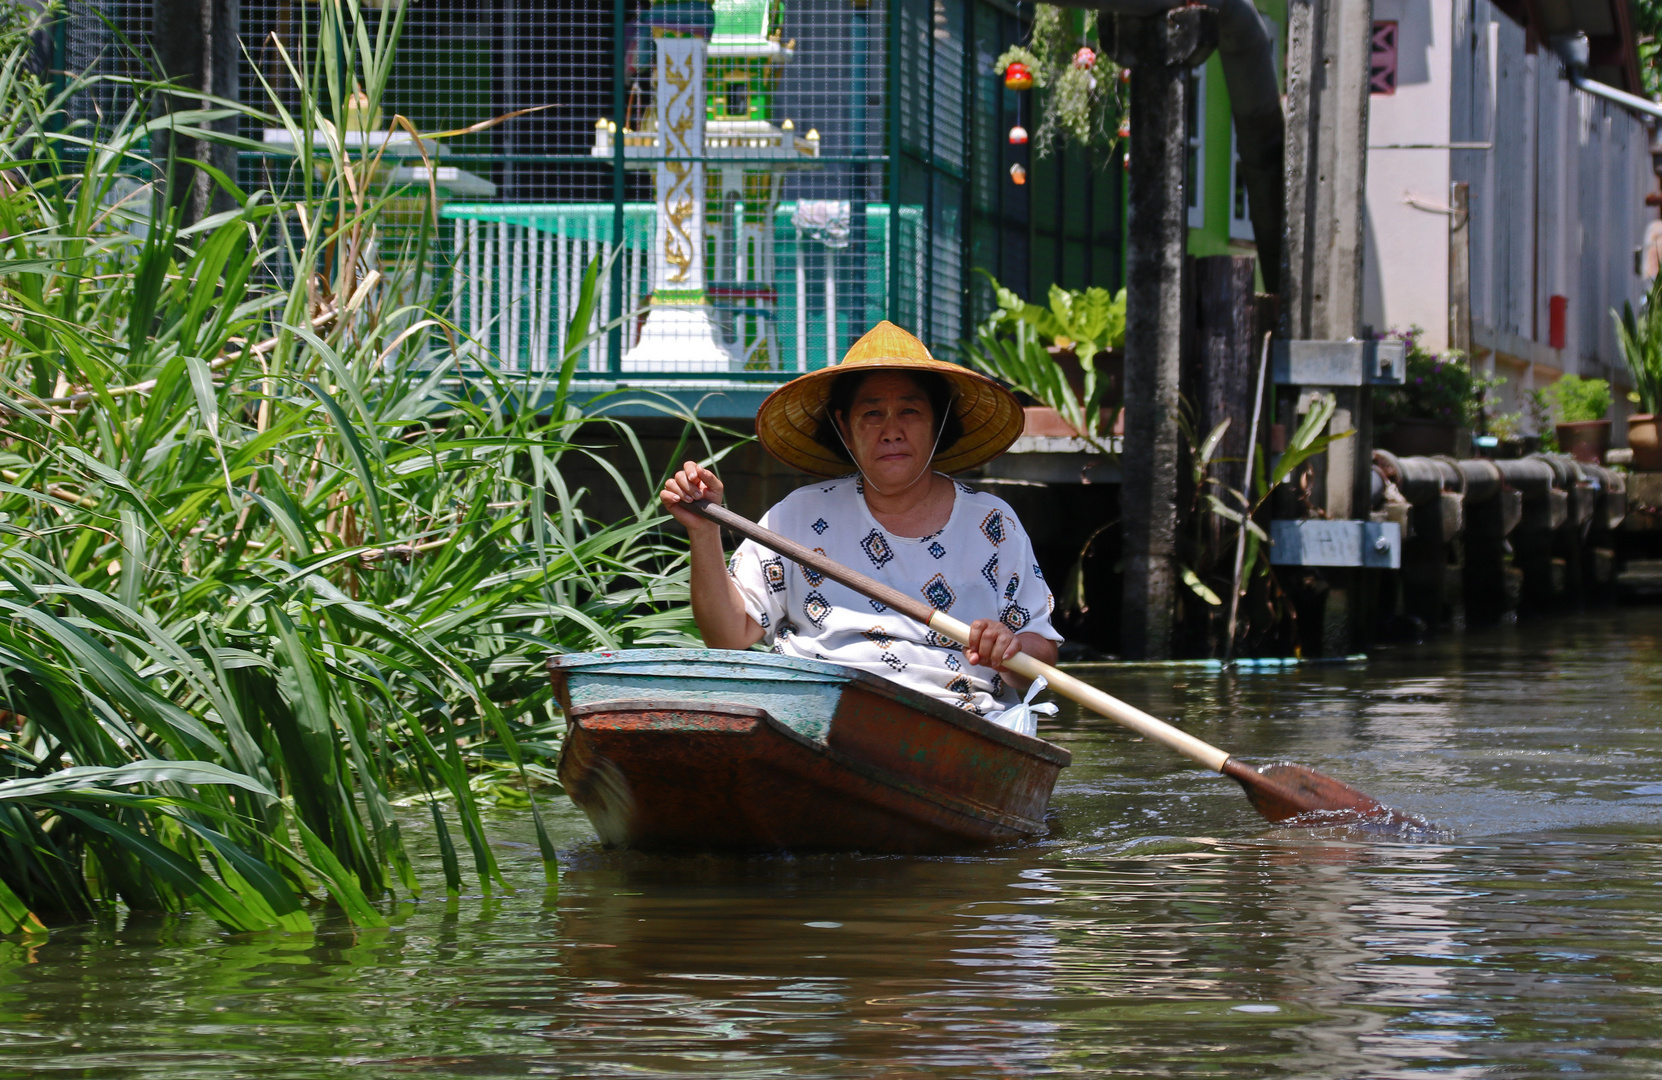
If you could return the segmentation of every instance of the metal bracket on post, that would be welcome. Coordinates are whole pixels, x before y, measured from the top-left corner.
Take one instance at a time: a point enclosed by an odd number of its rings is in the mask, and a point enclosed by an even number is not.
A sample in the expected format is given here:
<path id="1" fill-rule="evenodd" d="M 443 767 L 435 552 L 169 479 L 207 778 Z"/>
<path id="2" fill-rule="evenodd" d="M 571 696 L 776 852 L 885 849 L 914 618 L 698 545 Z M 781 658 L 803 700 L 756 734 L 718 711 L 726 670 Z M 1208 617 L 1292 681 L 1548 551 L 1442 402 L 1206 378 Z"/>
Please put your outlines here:
<path id="1" fill-rule="evenodd" d="M 1384 340 L 1310 341 L 1279 341 L 1274 344 L 1272 356 L 1274 384 L 1307 387 L 1401 386 L 1405 378 L 1405 345 L 1401 340 Z"/>
<path id="2" fill-rule="evenodd" d="M 1402 529 L 1397 523 L 1351 520 L 1280 519 L 1271 521 L 1271 564 L 1288 566 L 1401 569 Z"/>

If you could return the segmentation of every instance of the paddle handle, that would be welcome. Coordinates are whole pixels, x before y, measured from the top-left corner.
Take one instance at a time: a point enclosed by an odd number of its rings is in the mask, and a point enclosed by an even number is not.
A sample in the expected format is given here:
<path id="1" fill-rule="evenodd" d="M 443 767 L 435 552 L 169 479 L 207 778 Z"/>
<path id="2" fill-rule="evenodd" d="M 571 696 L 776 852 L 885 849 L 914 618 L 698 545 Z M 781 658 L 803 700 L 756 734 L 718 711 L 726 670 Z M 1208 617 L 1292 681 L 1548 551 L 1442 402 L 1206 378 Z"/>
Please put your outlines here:
<path id="1" fill-rule="evenodd" d="M 701 500 L 687 504 L 687 508 L 763 546 L 915 620 L 963 645 L 969 638 L 969 626 L 904 593 L 846 567 L 827 556 L 766 529 L 720 505 Z M 1043 676 L 1051 690 L 1100 714 L 1215 771 L 1223 772 L 1229 754 L 1026 654 L 1019 653 L 1004 662 L 1005 667 L 1028 680 Z"/>

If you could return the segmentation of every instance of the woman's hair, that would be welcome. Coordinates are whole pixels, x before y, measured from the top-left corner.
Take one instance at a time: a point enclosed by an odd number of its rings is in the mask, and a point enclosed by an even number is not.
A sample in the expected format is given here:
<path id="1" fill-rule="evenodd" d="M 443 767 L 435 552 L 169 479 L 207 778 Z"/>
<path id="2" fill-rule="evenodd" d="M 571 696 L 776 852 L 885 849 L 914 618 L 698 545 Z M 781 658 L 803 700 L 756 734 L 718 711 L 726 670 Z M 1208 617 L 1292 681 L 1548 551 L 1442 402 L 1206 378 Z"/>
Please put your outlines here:
<path id="1" fill-rule="evenodd" d="M 835 427 L 835 418 L 838 413 L 848 414 L 863 382 L 879 370 L 843 373 L 834 380 L 815 435 L 816 441 L 852 465 L 853 459 Z M 928 399 L 938 433 L 935 445 L 937 450 L 952 446 L 963 434 L 962 424 L 951 408 L 953 400 L 952 388 L 945 377 L 930 371 L 901 372 L 915 383 Z"/>

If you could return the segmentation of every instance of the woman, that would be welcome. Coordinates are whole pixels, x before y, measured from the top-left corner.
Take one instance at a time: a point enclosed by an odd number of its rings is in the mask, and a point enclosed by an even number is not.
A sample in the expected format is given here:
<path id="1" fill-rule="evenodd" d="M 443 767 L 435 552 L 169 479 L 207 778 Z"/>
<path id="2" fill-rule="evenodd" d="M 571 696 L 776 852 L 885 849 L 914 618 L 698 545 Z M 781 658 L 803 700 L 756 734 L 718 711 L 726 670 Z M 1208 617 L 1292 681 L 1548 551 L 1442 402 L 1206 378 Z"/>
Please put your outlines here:
<path id="1" fill-rule="evenodd" d="M 1022 431 L 1023 413 L 1013 394 L 988 378 L 933 358 L 918 338 L 884 321 L 851 348 L 841 364 L 799 377 L 769 396 L 756 418 L 763 448 L 788 465 L 834 481 L 799 488 L 764 515 L 762 525 L 971 623 L 970 639 L 964 648 L 879 604 L 746 540 L 724 568 L 720 528 L 681 504 L 703 498 L 720 503 L 724 488 L 714 473 L 690 461 L 667 481 L 661 495 L 665 508 L 690 532 L 693 614 L 708 647 L 743 650 L 765 639 L 777 653 L 829 661 L 875 673 L 991 719 L 1019 702 L 1019 679 L 1002 666 L 1018 650 L 1053 664 L 1060 638 L 1050 623 L 1053 601 L 1019 520 L 1004 501 L 955 482 L 946 474 L 982 465 L 1005 450 Z"/>

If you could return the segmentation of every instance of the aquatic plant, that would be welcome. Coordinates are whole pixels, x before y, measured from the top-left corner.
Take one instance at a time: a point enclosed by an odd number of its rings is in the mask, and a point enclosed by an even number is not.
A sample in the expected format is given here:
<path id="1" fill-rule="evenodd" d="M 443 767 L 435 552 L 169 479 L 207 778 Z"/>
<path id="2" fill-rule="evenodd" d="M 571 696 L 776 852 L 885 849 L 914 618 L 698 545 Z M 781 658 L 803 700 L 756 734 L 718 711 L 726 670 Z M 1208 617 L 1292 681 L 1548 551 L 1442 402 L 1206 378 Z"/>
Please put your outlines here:
<path id="1" fill-rule="evenodd" d="M 569 389 L 586 345 L 602 266 L 591 264 L 555 370 L 529 376 L 500 369 L 475 346 L 466 372 L 427 265 L 433 223 L 430 202 L 401 246 L 381 217 L 398 192 L 340 139 L 350 103 L 321 72 L 342 60 L 332 48 L 285 58 L 303 94 L 300 110 L 206 100 L 153 119 L 154 84 L 135 84 L 131 107 L 93 123 L 71 120 L 66 107 L 85 79 L 55 94 L 28 72 L 29 24 L 15 6 L 0 29 L 0 484 L 0 934 L 114 910 L 203 911 L 233 930 L 310 928 L 312 903 L 326 898 L 359 926 L 381 923 L 380 900 L 418 890 L 393 800 L 401 794 L 427 802 L 448 890 L 462 889 L 464 854 L 480 887 L 502 883 L 470 783 L 471 761 L 485 755 L 518 770 L 545 753 L 552 712 L 542 661 L 552 651 L 687 641 L 683 548 L 659 531 L 660 517 L 600 449 L 632 446 L 636 466 L 652 480 L 639 444 L 599 406 L 578 409 Z M 270 187 L 245 191 L 221 173 L 212 179 L 232 208 L 186 224 L 160 191 L 173 164 L 152 155 L 159 129 L 204 140 L 224 138 L 211 124 L 242 112 L 289 132 L 299 152 Z M 397 32 L 364 33 L 356 7 L 320 4 L 325 33 L 344 32 L 374 114 Z M 593 520 L 561 469 L 577 457 L 601 463 L 633 511 L 616 523 Z"/>

